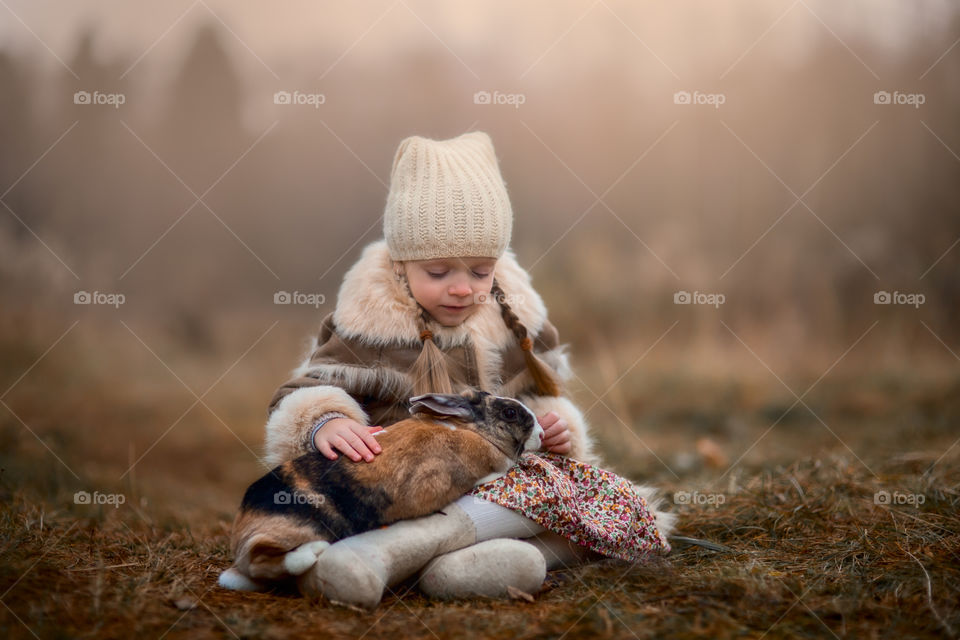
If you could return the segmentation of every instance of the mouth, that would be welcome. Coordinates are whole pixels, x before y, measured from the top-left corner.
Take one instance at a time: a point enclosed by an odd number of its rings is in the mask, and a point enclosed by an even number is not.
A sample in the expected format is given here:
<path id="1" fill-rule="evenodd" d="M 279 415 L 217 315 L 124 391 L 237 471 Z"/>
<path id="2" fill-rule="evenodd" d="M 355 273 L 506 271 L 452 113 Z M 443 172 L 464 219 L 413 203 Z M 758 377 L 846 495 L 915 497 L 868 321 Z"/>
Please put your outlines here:
<path id="1" fill-rule="evenodd" d="M 469 306 L 457 306 L 445 305 L 441 305 L 442 308 L 448 311 L 453 312 L 458 312 L 466 309 Z"/>

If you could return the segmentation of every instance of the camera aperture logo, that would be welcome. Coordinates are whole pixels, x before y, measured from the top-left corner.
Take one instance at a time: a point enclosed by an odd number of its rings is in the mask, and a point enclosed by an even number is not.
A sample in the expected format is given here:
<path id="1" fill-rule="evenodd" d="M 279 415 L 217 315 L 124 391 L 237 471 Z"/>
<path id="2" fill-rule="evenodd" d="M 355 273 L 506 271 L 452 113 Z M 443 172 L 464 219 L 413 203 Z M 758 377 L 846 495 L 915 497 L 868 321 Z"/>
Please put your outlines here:
<path id="1" fill-rule="evenodd" d="M 519 93 L 506 93 L 498 91 L 489 92 L 489 91 L 482 90 L 474 93 L 473 98 L 474 104 L 483 105 L 510 105 L 517 109 L 526 102 L 525 94 Z"/>
<path id="2" fill-rule="evenodd" d="M 325 496 L 317 494 L 308 494 L 297 491 L 291 492 L 284 490 L 274 493 L 274 504 L 281 505 L 309 505 L 315 507 L 319 507 L 325 503 Z"/>
<path id="3" fill-rule="evenodd" d="M 688 505 L 711 506 L 716 508 L 725 503 L 725 495 L 721 493 L 701 493 L 697 491 L 692 492 L 681 490 L 674 493 L 674 503 L 678 505 Z"/>
<path id="4" fill-rule="evenodd" d="M 679 91 L 673 94 L 673 103 L 679 105 L 702 105 L 713 106 L 716 110 L 727 101 L 724 93 L 706 93 L 698 91 L 689 92 L 687 91 Z"/>
<path id="5" fill-rule="evenodd" d="M 913 306 L 916 308 L 925 303 L 925 295 L 921 293 L 907 293 L 896 291 L 892 292 L 884 291 L 879 291 L 874 293 L 874 304 L 881 305 L 890 305 L 892 304 Z"/>
<path id="6" fill-rule="evenodd" d="M 279 91 L 274 94 L 273 103 L 279 105 L 305 105 L 312 106 L 317 109 L 326 102 L 325 95 L 321 93 L 304 93 L 296 90 L 292 92 L 284 91 Z"/>
<path id="7" fill-rule="evenodd" d="M 278 291 L 274 293 L 274 304 L 278 304 L 291 305 L 291 304 L 312 306 L 318 308 L 325 303 L 325 295 L 321 293 L 307 293 L 296 291 L 292 292 L 282 291 Z"/>
<path id="8" fill-rule="evenodd" d="M 99 91 L 88 92 L 88 91 L 81 90 L 74 93 L 73 100 L 74 104 L 81 105 L 103 105 L 112 106 L 117 109 L 126 102 L 125 94 L 119 93 L 103 93 Z"/>
<path id="9" fill-rule="evenodd" d="M 726 298 L 724 294 L 720 293 L 707 293 L 696 291 L 692 293 L 680 290 L 674 293 L 673 299 L 675 304 L 680 305 L 690 305 L 690 304 L 714 306 L 716 308 L 725 303 Z"/>
<path id="10" fill-rule="evenodd" d="M 111 505 L 117 508 L 126 502 L 126 498 L 124 494 L 120 493 L 114 494 L 107 494 L 96 491 L 92 493 L 85 491 L 77 491 L 74 495 L 74 504 L 83 505 Z"/>
<path id="11" fill-rule="evenodd" d="M 873 100 L 874 104 L 879 105 L 901 105 L 912 106 L 917 109 L 926 102 L 925 94 L 919 93 L 906 93 L 898 91 L 889 92 L 881 90 L 874 93 Z"/>
<path id="12" fill-rule="evenodd" d="M 91 293 L 86 291 L 79 291 L 74 294 L 73 303 L 81 305 L 102 305 L 113 306 L 116 308 L 125 303 L 125 295 L 121 293 L 107 293 L 96 291 Z"/>

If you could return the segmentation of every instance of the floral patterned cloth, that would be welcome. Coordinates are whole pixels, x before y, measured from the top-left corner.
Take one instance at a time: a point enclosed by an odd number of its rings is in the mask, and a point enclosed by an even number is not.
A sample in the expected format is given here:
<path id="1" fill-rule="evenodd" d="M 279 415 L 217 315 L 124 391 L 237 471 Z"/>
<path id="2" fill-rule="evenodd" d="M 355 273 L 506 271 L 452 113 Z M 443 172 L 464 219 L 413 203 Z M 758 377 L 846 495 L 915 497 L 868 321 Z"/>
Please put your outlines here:
<path id="1" fill-rule="evenodd" d="M 647 554 L 670 552 L 670 546 L 665 537 L 658 529 L 645 499 L 637 493 L 631 482 L 611 472 L 553 453 L 523 453 L 516 465 L 502 477 L 474 488 L 470 494 L 522 513 L 547 529 L 605 556 L 630 561 L 642 560 Z"/>

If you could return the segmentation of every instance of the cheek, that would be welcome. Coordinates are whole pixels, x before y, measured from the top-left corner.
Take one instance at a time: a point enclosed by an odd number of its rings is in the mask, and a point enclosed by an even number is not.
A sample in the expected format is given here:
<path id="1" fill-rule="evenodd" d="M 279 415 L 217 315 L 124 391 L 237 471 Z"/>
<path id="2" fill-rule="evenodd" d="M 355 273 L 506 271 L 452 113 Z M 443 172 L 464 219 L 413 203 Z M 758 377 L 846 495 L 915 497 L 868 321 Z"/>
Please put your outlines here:
<path id="1" fill-rule="evenodd" d="M 431 302 L 436 302 L 442 298 L 447 287 L 446 280 L 429 280 L 424 288 L 424 297 Z"/>
<path id="2" fill-rule="evenodd" d="M 430 279 L 429 276 L 423 276 L 418 274 L 417 276 L 409 279 L 410 290 L 414 298 L 421 304 L 429 304 L 437 298 L 438 283 Z"/>

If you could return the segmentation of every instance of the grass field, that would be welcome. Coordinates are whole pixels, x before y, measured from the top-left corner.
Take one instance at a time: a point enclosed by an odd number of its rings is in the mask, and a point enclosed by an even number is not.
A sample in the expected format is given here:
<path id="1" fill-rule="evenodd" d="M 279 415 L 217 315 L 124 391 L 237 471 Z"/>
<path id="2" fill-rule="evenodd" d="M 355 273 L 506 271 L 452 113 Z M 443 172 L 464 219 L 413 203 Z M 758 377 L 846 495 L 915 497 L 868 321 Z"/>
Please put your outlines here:
<path id="1" fill-rule="evenodd" d="M 244 360 L 221 356 L 185 357 L 142 328 L 114 326 L 106 360 L 73 334 L 45 356 L 51 340 L 4 339 L 0 432 L 0 634 L 4 637 L 331 637 L 335 638 L 734 637 L 944 638 L 960 634 L 960 445 L 960 379 L 949 369 L 933 374 L 839 371 L 820 382 L 798 403 L 776 380 L 733 376 L 726 380 L 658 371 L 656 366 L 598 402 L 589 388 L 604 388 L 600 364 L 583 361 L 577 398 L 586 408 L 609 467 L 633 479 L 662 486 L 670 508 L 680 514 L 680 533 L 726 546 L 727 552 L 677 545 L 671 555 L 638 566 L 612 561 L 552 573 L 534 600 L 429 602 L 409 583 L 388 594 L 375 612 L 362 613 L 285 593 L 249 594 L 224 591 L 215 584 L 219 572 L 229 564 L 228 529 L 243 488 L 260 473 L 256 460 L 266 399 L 290 363 L 290 344 L 281 349 L 267 339 Z M 784 377 L 794 389 L 807 389 L 819 375 Z M 78 490 L 92 495 L 90 504 L 76 503 Z"/>

